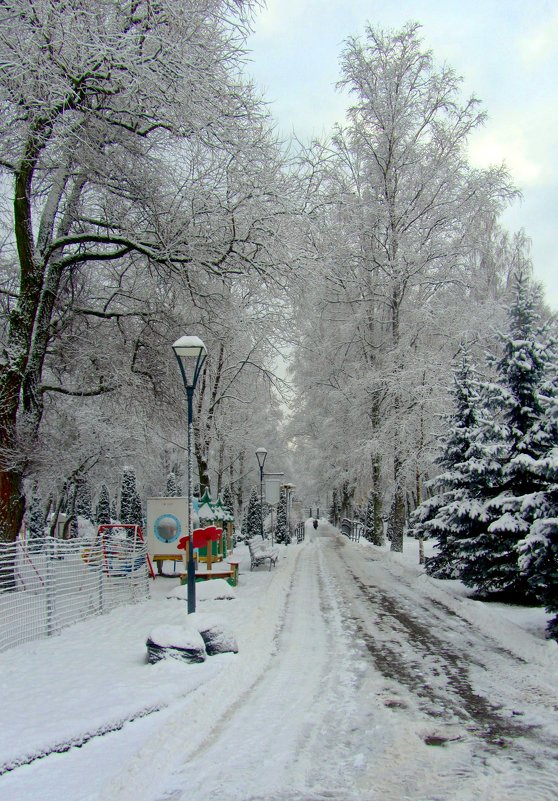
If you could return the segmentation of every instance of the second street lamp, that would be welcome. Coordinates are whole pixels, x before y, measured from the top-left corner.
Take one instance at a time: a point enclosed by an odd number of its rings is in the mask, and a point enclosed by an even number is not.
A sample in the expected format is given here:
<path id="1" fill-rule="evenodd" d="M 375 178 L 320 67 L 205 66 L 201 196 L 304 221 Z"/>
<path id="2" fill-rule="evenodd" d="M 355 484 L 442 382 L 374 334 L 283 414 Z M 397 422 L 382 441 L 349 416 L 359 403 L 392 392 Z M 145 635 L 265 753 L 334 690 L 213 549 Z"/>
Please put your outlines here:
<path id="1" fill-rule="evenodd" d="M 264 468 L 264 464 L 268 453 L 266 449 L 261 447 L 255 451 L 259 466 L 260 470 L 260 506 L 261 528 L 261 536 L 264 540 L 264 527 L 263 504 L 263 488 Z"/>
<path id="2" fill-rule="evenodd" d="M 196 612 L 195 573 L 195 568 L 193 542 L 193 456 L 192 452 L 193 444 L 193 394 L 208 353 L 202 340 L 195 336 L 182 336 L 172 346 L 178 362 L 187 398 L 188 417 L 188 526 L 189 544 L 187 566 L 187 588 L 188 598 L 187 602 L 188 614 Z"/>

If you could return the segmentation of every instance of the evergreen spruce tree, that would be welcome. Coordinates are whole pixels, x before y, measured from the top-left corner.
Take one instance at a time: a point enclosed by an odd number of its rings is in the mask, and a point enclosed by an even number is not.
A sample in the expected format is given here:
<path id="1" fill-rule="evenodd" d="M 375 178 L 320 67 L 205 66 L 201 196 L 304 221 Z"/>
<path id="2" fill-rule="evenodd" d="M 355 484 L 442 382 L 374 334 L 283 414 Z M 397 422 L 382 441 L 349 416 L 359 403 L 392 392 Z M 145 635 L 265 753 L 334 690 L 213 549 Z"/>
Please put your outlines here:
<path id="1" fill-rule="evenodd" d="M 230 485 L 226 485 L 223 490 L 221 495 L 222 505 L 230 514 L 234 516 L 234 502 L 232 490 Z"/>
<path id="2" fill-rule="evenodd" d="M 109 525 L 111 522 L 110 495 L 107 485 L 103 483 L 101 486 L 96 506 L 95 521 L 98 525 Z"/>
<path id="3" fill-rule="evenodd" d="M 531 524 L 529 534 L 518 546 L 520 554 L 519 565 L 522 572 L 539 601 L 544 604 L 547 612 L 555 615 L 547 624 L 548 635 L 558 641 L 558 484 L 554 483 L 544 494 L 539 494 L 537 500 L 540 517 Z M 558 452 L 552 459 L 558 459 Z M 558 472 L 555 465 L 552 472 Z"/>
<path id="4" fill-rule="evenodd" d="M 135 470 L 129 467 L 125 467 L 123 473 L 121 485 L 120 506 L 120 522 L 124 524 L 143 525 L 143 515 L 141 501 L 137 490 Z"/>
<path id="5" fill-rule="evenodd" d="M 274 536 L 275 542 L 282 544 L 289 544 L 291 541 L 290 533 L 288 529 L 287 510 L 287 496 L 286 491 L 281 489 L 279 501 L 277 508 L 277 516 Z"/>
<path id="6" fill-rule="evenodd" d="M 165 497 L 177 497 L 181 496 L 182 492 L 181 488 L 179 486 L 174 472 L 170 472 L 167 477 L 165 493 Z"/>
<path id="7" fill-rule="evenodd" d="M 454 372 L 451 394 L 453 410 L 446 418 L 446 427 L 441 440 L 441 453 L 437 460 L 442 472 L 429 484 L 433 494 L 416 508 L 411 519 L 413 536 L 436 539 L 437 554 L 426 561 L 426 572 L 437 578 L 462 578 L 476 557 L 479 539 L 485 530 L 488 522 L 484 507 L 485 502 L 499 486 L 500 462 L 496 457 L 501 444 L 501 432 L 494 426 L 492 418 L 484 409 L 479 379 L 470 362 L 469 355 L 465 350 Z"/>
<path id="8" fill-rule="evenodd" d="M 546 611 L 554 615 L 547 625 L 547 634 L 558 641 L 558 446 L 553 446 L 546 455 L 532 466 L 542 480 L 546 479 L 547 485 L 545 489 L 523 498 L 522 512 L 525 517 L 534 518 L 526 538 L 518 544 L 520 570 L 539 600 L 545 605 Z M 551 396 L 543 399 L 543 408 L 546 412 L 547 427 L 549 436 L 556 441 L 558 434 L 558 400 L 554 381 L 551 386 Z"/>
<path id="9" fill-rule="evenodd" d="M 375 500 L 373 492 L 370 492 L 368 497 L 364 515 L 364 537 L 373 544 L 379 546 L 384 545 L 384 538 L 383 529 L 379 528 L 376 520 L 375 507 Z"/>
<path id="10" fill-rule="evenodd" d="M 88 476 L 80 474 L 76 477 L 75 484 L 75 489 L 76 493 L 75 498 L 75 514 L 84 518 L 92 522 L 94 522 L 92 507 L 91 491 Z"/>
<path id="11" fill-rule="evenodd" d="M 42 504 L 42 500 L 39 493 L 38 484 L 35 482 L 32 489 L 31 497 L 27 511 L 26 520 L 27 544 L 30 551 L 38 551 L 43 547 L 46 535 L 44 518 Z"/>
<path id="12" fill-rule="evenodd" d="M 464 581 L 484 593 L 503 592 L 517 599 L 528 599 L 533 593 L 525 573 L 521 571 L 518 558 L 521 548 L 519 544 L 527 537 L 538 511 L 530 501 L 536 494 L 547 491 L 548 480 L 541 472 L 539 464 L 557 443 L 554 429 L 548 426 L 543 407 L 543 394 L 550 368 L 550 344 L 539 324 L 537 309 L 540 303 L 540 293 L 531 287 L 526 279 L 519 277 L 514 282 L 512 301 L 508 311 L 508 331 L 502 339 L 503 352 L 496 364 L 498 381 L 494 389 L 494 398 L 498 408 L 494 410 L 495 416 L 502 414 L 505 430 L 505 447 L 500 454 L 501 470 L 501 490 L 485 502 L 485 518 L 491 521 L 476 543 L 476 552 L 463 575 Z"/>
<path id="13" fill-rule="evenodd" d="M 255 536 L 261 535 L 262 525 L 262 512 L 260 498 L 258 490 L 254 487 L 251 492 L 246 515 L 246 525 L 245 538 L 250 539 Z"/>

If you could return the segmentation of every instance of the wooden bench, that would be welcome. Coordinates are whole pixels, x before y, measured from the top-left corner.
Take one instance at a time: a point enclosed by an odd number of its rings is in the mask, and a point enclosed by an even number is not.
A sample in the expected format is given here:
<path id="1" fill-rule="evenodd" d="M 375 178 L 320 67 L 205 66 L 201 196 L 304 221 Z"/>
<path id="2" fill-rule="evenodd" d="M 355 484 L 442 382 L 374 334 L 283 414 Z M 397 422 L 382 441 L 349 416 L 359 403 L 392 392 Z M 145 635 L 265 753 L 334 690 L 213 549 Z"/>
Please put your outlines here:
<path id="1" fill-rule="evenodd" d="M 225 579 L 231 586 L 236 587 L 238 584 L 239 561 L 232 561 L 220 565 L 218 569 L 206 570 L 196 570 L 195 577 L 196 582 L 206 581 L 214 579 Z M 180 575 L 181 584 L 187 584 L 187 573 L 183 571 Z"/>
<path id="2" fill-rule="evenodd" d="M 265 562 L 269 562 L 269 571 L 277 562 L 279 554 L 278 550 L 270 546 L 264 541 L 255 537 L 247 541 L 250 554 L 251 564 L 250 569 L 252 570 L 261 564 L 265 564 Z"/>

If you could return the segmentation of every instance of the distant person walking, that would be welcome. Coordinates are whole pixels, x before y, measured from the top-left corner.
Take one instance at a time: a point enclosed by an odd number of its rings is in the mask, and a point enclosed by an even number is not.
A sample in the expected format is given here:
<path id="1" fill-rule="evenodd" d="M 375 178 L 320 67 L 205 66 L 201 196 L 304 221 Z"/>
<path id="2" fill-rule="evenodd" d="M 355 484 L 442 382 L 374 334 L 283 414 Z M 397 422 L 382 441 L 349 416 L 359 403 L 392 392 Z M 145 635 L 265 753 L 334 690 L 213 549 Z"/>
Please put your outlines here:
<path id="1" fill-rule="evenodd" d="M 318 519 L 312 519 L 312 528 L 308 528 L 308 524 L 310 521 L 308 520 L 306 524 L 306 535 L 309 542 L 314 542 L 315 538 L 315 533 L 318 528 Z"/>

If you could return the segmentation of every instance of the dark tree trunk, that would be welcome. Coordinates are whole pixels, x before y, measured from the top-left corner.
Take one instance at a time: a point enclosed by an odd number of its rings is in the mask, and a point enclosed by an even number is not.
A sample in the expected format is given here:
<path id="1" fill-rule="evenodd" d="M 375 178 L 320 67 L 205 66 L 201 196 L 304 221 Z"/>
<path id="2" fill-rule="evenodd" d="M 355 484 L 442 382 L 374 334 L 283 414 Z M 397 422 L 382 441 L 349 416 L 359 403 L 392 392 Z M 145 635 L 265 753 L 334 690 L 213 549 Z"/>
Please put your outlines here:
<path id="1" fill-rule="evenodd" d="M 376 455 L 372 460 L 372 493 L 373 513 L 374 543 L 380 545 L 384 540 L 384 532 L 382 510 L 381 475 L 380 457 Z"/>

